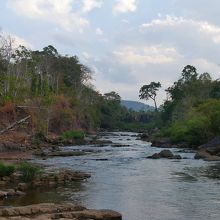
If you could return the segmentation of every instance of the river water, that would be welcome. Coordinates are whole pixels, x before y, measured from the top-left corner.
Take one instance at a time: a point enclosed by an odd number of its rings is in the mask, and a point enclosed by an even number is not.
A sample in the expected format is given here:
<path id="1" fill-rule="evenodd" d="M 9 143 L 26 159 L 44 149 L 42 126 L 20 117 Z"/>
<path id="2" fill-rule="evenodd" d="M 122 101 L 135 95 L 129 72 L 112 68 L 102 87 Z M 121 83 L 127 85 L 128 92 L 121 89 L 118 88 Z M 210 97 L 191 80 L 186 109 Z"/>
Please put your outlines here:
<path id="1" fill-rule="evenodd" d="M 25 204 L 41 202 L 46 202 L 69 201 L 80 203 L 88 208 L 105 209 L 112 209 L 123 214 L 123 220 L 194 220 L 198 219 L 203 220 L 220 220 L 220 163 L 208 162 L 193 159 L 195 153 L 191 152 L 180 153 L 178 149 L 170 149 L 175 153 L 189 159 L 175 160 L 160 159 L 158 160 L 146 159 L 146 157 L 162 149 L 151 147 L 149 143 L 138 140 L 135 133 L 118 133 L 103 133 L 100 139 L 107 140 L 111 140 L 113 144 L 102 146 L 99 145 L 73 146 L 66 147 L 62 150 L 71 151 L 82 151 L 88 154 L 75 157 L 63 157 L 50 158 L 46 160 L 37 160 L 37 162 L 47 165 L 48 169 L 55 168 L 66 168 L 84 171 L 93 175 L 90 179 L 71 186 L 48 190 L 42 190 L 31 192 L 25 197 L 15 200 L 7 201 L 8 204 Z"/>

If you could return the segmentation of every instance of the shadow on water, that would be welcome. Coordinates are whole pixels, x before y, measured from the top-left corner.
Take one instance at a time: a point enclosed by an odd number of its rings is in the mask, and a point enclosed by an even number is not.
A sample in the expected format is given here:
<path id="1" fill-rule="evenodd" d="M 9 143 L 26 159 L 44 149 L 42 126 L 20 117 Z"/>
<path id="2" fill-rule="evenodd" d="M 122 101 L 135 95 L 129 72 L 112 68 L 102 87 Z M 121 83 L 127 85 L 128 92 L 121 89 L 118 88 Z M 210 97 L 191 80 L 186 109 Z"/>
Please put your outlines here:
<path id="1" fill-rule="evenodd" d="M 216 180 L 220 180 L 220 163 L 216 163 L 216 164 L 209 165 L 198 167 L 194 167 L 186 168 L 187 172 L 189 172 L 196 176 L 197 177 L 204 177 L 210 179 Z"/>
<path id="2" fill-rule="evenodd" d="M 198 179 L 193 176 L 187 173 L 181 172 L 172 172 L 171 175 L 172 175 L 172 179 L 179 180 L 177 181 L 192 182 L 196 182 L 197 180 Z"/>

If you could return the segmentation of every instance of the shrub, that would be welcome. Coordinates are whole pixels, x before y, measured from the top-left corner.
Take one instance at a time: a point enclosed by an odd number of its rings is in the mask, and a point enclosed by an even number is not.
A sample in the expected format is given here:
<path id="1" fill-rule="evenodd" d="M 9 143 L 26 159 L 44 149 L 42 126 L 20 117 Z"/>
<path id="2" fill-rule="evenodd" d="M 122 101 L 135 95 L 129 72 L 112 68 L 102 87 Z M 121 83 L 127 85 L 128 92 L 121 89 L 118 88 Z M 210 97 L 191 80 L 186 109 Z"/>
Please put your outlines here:
<path id="1" fill-rule="evenodd" d="M 8 165 L 1 162 L 0 163 L 0 177 L 9 176 L 13 173 L 15 172 L 15 166 L 13 165 Z"/>
<path id="2" fill-rule="evenodd" d="M 39 166 L 25 162 L 19 165 L 17 169 L 21 172 L 22 175 L 21 179 L 26 182 L 29 182 L 35 179 L 41 172 L 41 168 Z"/>
<path id="3" fill-rule="evenodd" d="M 73 131 L 68 131 L 64 132 L 61 136 L 62 139 L 66 140 L 75 139 L 79 140 L 80 139 L 84 139 L 85 135 L 85 133 L 83 131 L 79 130 L 71 130 Z"/>
<path id="4" fill-rule="evenodd" d="M 170 127 L 166 127 L 161 130 L 160 134 L 163 136 L 169 137 L 175 142 L 185 141 L 186 142 L 193 145 L 199 145 L 204 143 L 211 139 L 220 134 L 220 100 L 215 100 L 211 99 L 203 102 L 198 103 L 198 105 L 193 107 L 187 111 L 188 113 L 185 119 L 180 121 L 180 120 L 173 122 Z"/>
<path id="5" fill-rule="evenodd" d="M 178 122 L 172 125 L 171 129 L 170 130 L 170 135 L 171 139 L 175 142 L 184 141 L 189 143 L 190 144 L 197 145 L 201 144 L 207 140 L 209 136 L 208 127 L 209 124 L 206 118 L 202 117 L 195 117 L 190 119 L 183 121 L 185 122 Z"/>

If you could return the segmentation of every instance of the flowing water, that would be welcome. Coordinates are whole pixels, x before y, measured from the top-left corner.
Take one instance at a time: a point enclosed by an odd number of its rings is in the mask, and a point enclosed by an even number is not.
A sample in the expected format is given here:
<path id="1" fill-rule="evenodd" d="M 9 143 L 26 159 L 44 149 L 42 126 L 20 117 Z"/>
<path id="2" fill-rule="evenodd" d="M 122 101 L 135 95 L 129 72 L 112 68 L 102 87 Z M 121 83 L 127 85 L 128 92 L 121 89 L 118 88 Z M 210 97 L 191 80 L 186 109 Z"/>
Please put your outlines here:
<path id="1" fill-rule="evenodd" d="M 70 146 L 62 149 L 68 151 L 82 151 L 87 154 L 75 157 L 63 157 L 50 158 L 46 160 L 38 160 L 37 162 L 47 165 L 48 169 L 55 168 L 66 168 L 88 172 L 93 176 L 89 179 L 82 182 L 76 183 L 70 187 L 33 191 L 28 193 L 26 197 L 6 201 L 6 203 L 16 205 L 45 202 L 70 201 L 80 203 L 88 208 L 105 209 L 112 209 L 118 211 L 123 214 L 123 220 L 197 220 L 195 219 L 205 220 L 209 219 L 214 220 L 220 220 L 220 163 L 208 162 L 193 159 L 195 153 L 189 151 L 184 153 L 178 152 L 180 149 L 171 149 L 175 154 L 179 154 L 183 157 L 187 157 L 188 159 L 177 160 L 157 159 L 159 160 L 146 159 L 146 157 L 162 149 L 150 147 L 150 143 L 145 142 L 138 140 L 135 133 L 105 133 L 100 137 L 105 140 L 110 140 L 114 144 L 91 146 L 93 145 L 79 146 Z"/>

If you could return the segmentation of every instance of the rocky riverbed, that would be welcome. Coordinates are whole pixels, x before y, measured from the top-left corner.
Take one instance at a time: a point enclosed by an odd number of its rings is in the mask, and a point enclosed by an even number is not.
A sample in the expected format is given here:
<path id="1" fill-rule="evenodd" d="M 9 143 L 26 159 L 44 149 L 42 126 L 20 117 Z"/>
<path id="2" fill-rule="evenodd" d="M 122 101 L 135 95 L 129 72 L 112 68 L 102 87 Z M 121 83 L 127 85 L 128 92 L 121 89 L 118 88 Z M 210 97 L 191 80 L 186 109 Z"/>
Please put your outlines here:
<path id="1" fill-rule="evenodd" d="M 0 211 L 0 215 L 2 220 L 6 219 L 9 220 L 29 220 L 33 219 L 40 220 L 65 219 L 80 220 L 122 220 L 122 218 L 121 214 L 110 210 L 97 210 L 87 209 L 84 207 L 69 203 L 58 204 L 50 203 L 43 203 L 41 204 L 33 205 L 11 208 L 1 208 Z"/>
<path id="2" fill-rule="evenodd" d="M 115 210 L 123 215 L 123 219 L 130 220 L 137 220 L 149 218 L 154 220 L 165 219 L 163 220 L 178 219 L 182 220 L 191 219 L 209 219 L 216 220 L 220 218 L 220 214 L 218 207 L 220 195 L 219 191 L 220 169 L 218 162 L 207 162 L 203 160 L 194 160 L 197 151 L 185 148 L 168 148 L 152 147 L 150 143 L 140 140 L 139 135 L 134 133 L 128 133 L 112 132 L 100 134 L 99 141 L 93 144 L 85 144 L 80 146 L 72 145 L 64 147 L 57 147 L 43 148 L 37 152 L 35 158 L 32 162 L 42 164 L 50 177 L 44 182 L 49 184 L 44 185 L 47 187 L 35 187 L 25 190 L 18 189 L 14 191 L 9 188 L 7 192 L 3 192 L 2 207 L 17 206 L 24 206 L 32 204 L 51 203 L 55 205 L 70 203 L 93 210 L 108 209 Z M 58 178 L 53 172 L 54 170 L 73 172 L 80 170 L 79 172 L 91 175 L 90 179 L 66 181 L 71 184 L 65 184 L 61 180 L 59 184 L 55 183 Z M 62 217 L 56 213 L 44 213 L 43 218 L 51 214 L 53 218 L 57 216 L 62 219 L 68 216 L 63 215 Z M 13 197 L 8 195 L 11 193 L 20 191 L 24 192 L 25 194 Z M 33 216 L 31 213 L 27 218 L 43 217 L 39 215 Z M 18 219 L 22 216 L 13 216 Z M 74 219 L 79 218 L 69 215 Z M 214 217 L 211 213 L 215 213 Z M 145 159 L 148 157 L 152 159 Z"/>

